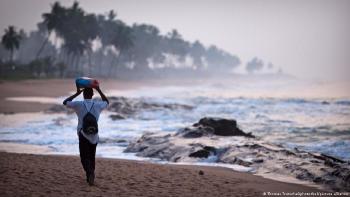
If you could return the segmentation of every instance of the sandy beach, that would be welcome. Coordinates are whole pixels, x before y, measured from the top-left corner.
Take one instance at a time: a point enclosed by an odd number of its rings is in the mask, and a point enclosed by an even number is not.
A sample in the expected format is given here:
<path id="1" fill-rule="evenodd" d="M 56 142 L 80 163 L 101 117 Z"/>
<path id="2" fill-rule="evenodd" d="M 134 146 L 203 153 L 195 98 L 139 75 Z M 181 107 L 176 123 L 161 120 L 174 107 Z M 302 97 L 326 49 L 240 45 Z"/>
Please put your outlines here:
<path id="1" fill-rule="evenodd" d="M 0 188 L 3 196 L 117 196 L 206 196 L 210 197 L 217 196 L 263 196 L 264 192 L 272 192 L 276 193 L 287 192 L 322 192 L 320 190 L 300 185 L 284 183 L 267 179 L 249 174 L 237 172 L 228 169 L 209 167 L 155 164 L 137 161 L 97 158 L 96 165 L 96 179 L 95 186 L 90 186 L 85 182 L 84 173 L 81 167 L 79 157 L 75 156 L 61 156 L 41 155 L 21 154 L 0 152 L 0 167 L 1 171 Z"/>
<path id="2" fill-rule="evenodd" d="M 0 88 L 1 92 L 0 99 L 0 113 L 7 113 L 30 112 L 38 112 L 43 111 L 49 108 L 52 104 L 36 102 L 22 102 L 12 101 L 5 98 L 12 97 L 49 97 L 56 98 L 60 96 L 67 96 L 70 92 L 75 91 L 74 79 L 50 79 L 48 80 L 34 80 L 12 81 L 4 81 L 0 82 Z M 128 82 L 116 80 L 100 80 L 101 85 L 101 89 L 105 90 L 108 89 L 116 89 L 120 90 L 131 89 L 139 87 L 142 84 L 139 82 L 134 82 L 130 81 Z"/>
<path id="3" fill-rule="evenodd" d="M 102 3 L 90 0 L 68 1 L 0 0 L 0 25 L 1 29 L 0 62 L 0 197 L 32 196 L 37 197 L 85 196 L 106 197 L 188 197 L 323 196 L 350 196 L 350 66 L 349 62 L 350 40 L 350 1 L 281 1 L 275 0 L 263 1 L 173 1 L 167 0 L 139 1 L 106 1 Z"/>
<path id="4" fill-rule="evenodd" d="M 96 185 L 90 188 L 85 181 L 84 173 L 78 156 L 63 156 L 51 155 L 51 150 L 44 146 L 12 143 L 5 141 L 0 144 L 0 186 L 1 196 L 120 196 L 263 196 L 265 191 L 266 196 L 281 196 L 283 192 L 322 192 L 318 189 L 301 184 L 286 183 L 264 178 L 249 173 L 237 172 L 230 169 L 215 167 L 192 166 L 161 164 L 154 164 L 147 162 L 113 159 L 97 158 L 96 171 Z M 0 95 L 0 113 L 20 113 L 24 116 L 43 111 L 51 107 L 53 103 L 29 102 L 8 100 L 9 97 L 32 97 L 55 98 L 69 95 L 70 92 L 75 91 L 74 79 L 54 79 L 50 80 L 40 80 L 6 81 L 0 82 L 0 88 L 3 94 Z M 102 90 L 130 90 L 143 87 L 145 83 L 139 82 L 111 80 L 101 80 Z M 160 82 L 148 81 L 146 85 L 158 86 Z M 3 125 L 18 124 L 9 122 Z M 37 155 L 42 153 L 46 155 Z"/>

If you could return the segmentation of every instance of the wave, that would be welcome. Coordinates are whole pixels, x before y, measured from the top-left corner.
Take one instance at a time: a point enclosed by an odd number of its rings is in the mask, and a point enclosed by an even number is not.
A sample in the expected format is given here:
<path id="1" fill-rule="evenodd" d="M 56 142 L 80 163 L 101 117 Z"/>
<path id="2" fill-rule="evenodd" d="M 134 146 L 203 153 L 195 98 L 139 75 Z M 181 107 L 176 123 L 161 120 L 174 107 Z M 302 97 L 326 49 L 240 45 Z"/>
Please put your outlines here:
<path id="1" fill-rule="evenodd" d="M 338 105 L 343 105 L 350 106 L 350 100 L 339 100 L 334 103 Z"/>

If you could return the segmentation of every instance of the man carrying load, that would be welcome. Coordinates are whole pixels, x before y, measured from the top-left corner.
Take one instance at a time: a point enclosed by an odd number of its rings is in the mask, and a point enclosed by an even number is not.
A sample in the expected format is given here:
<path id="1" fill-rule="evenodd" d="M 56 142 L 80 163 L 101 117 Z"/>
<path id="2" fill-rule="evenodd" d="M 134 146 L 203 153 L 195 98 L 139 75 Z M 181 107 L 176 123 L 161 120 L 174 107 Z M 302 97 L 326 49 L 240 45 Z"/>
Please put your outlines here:
<path id="1" fill-rule="evenodd" d="M 77 92 L 63 101 L 63 104 L 68 107 L 73 109 L 76 113 L 78 117 L 78 121 L 77 132 L 79 139 L 79 145 L 80 157 L 82 165 L 86 173 L 86 180 L 90 185 L 94 185 L 95 173 L 95 161 L 96 147 L 98 143 L 99 139 L 98 130 L 98 124 L 97 124 L 100 114 L 102 110 L 107 108 L 109 103 L 107 98 L 100 89 L 97 81 L 87 78 L 80 78 L 76 80 Z M 92 100 L 93 94 L 93 87 L 100 95 L 103 101 Z M 78 96 L 82 91 L 83 93 L 84 101 L 71 101 Z M 89 83 L 89 81 L 93 81 L 93 83 Z"/>

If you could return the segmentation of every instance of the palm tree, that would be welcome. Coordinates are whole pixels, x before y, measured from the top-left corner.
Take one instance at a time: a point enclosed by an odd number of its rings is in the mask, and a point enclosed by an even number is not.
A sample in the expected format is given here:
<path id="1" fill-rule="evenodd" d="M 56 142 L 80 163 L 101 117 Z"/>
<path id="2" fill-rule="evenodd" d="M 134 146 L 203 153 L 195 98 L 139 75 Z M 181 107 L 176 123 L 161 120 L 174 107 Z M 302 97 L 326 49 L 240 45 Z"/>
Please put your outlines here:
<path id="1" fill-rule="evenodd" d="M 111 43 L 118 51 L 118 57 L 116 65 L 118 65 L 118 61 L 119 59 L 123 54 L 125 52 L 130 49 L 133 45 L 134 44 L 133 41 L 132 29 L 123 23 L 119 21 L 117 30 L 115 33 L 113 38 L 112 39 Z M 110 67 L 110 73 L 109 71 L 110 77 L 112 74 L 112 69 L 115 63 L 116 57 L 114 54 Z"/>
<path id="2" fill-rule="evenodd" d="M 206 48 L 197 40 L 191 45 L 190 52 L 191 57 L 192 55 L 194 65 L 195 67 L 200 69 L 204 69 L 202 57 L 206 56 L 205 55 Z"/>
<path id="3" fill-rule="evenodd" d="M 39 57 L 42 51 L 47 43 L 52 32 L 53 31 L 58 27 L 60 23 L 62 23 L 64 11 L 64 10 L 63 6 L 62 8 L 59 2 L 55 2 L 50 13 L 45 13 L 41 16 L 44 18 L 44 24 L 46 25 L 48 33 L 47 37 L 40 48 L 36 55 L 36 60 Z"/>
<path id="4" fill-rule="evenodd" d="M 61 27 L 57 31 L 62 37 L 64 41 L 63 47 L 65 50 L 68 56 L 72 56 L 71 63 L 74 67 L 74 72 L 77 74 L 80 63 L 80 57 L 87 51 L 91 50 L 92 42 L 97 36 L 98 32 L 98 26 L 96 17 L 92 14 L 86 14 L 83 9 L 79 6 L 78 2 L 74 2 L 73 6 L 67 9 L 65 15 L 65 19 Z M 69 59 L 68 64 L 69 66 Z"/>
<path id="5" fill-rule="evenodd" d="M 130 52 L 132 56 L 134 64 L 133 68 L 135 72 L 133 73 L 139 73 L 137 74 L 149 72 L 150 70 L 148 63 L 148 59 L 151 58 L 159 52 L 159 46 L 162 37 L 160 36 L 158 28 L 152 25 L 140 24 L 142 25 L 135 24 L 132 26 L 132 30 L 134 37 L 134 46 L 133 46 L 131 51 Z"/>
<path id="6" fill-rule="evenodd" d="M 9 26 L 8 29 L 5 29 L 5 33 L 2 38 L 2 43 L 5 48 L 10 51 L 10 62 L 14 61 L 13 60 L 13 58 L 14 50 L 15 50 L 19 48 L 20 44 L 21 37 L 19 33 L 17 33 L 14 26 Z"/>

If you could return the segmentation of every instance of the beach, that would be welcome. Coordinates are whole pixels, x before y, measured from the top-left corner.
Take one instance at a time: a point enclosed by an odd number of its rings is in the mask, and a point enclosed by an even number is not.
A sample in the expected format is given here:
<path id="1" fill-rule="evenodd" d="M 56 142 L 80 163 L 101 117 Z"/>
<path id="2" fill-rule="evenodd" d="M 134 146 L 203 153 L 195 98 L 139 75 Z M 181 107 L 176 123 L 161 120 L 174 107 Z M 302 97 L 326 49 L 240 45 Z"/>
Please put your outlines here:
<path id="1" fill-rule="evenodd" d="M 75 92 L 76 88 L 74 83 L 74 79 L 45 79 L 41 80 L 32 80 L 10 81 L 0 81 L 0 88 L 1 92 L 0 97 L 0 113 L 9 113 L 32 112 L 38 112 L 46 110 L 52 106 L 52 104 L 38 101 L 39 102 L 19 102 L 6 99 L 13 97 L 31 97 L 56 98 L 62 96 L 68 96 L 71 92 Z M 131 89 L 139 87 L 141 83 L 137 82 L 128 81 L 128 82 L 116 80 L 100 80 L 102 90 L 111 89 L 118 89 L 120 90 Z"/>
<path id="2" fill-rule="evenodd" d="M 199 196 L 203 197 L 226 196 L 264 196 L 264 192 L 278 193 L 285 192 L 322 192 L 321 190 L 301 185 L 285 183 L 271 180 L 256 176 L 246 173 L 236 172 L 229 169 L 198 166 L 175 165 L 163 164 L 156 164 L 138 161 L 98 158 L 96 161 L 96 177 L 94 186 L 89 186 L 85 181 L 85 176 L 78 156 L 63 156 L 20 154 L 0 152 L 0 167 L 1 171 L 0 188 L 2 192 L 1 196 L 116 196 Z"/>
<path id="3" fill-rule="evenodd" d="M 78 145 L 75 127 L 76 115 L 64 110 L 61 103 L 64 98 L 75 91 L 74 79 L 51 79 L 47 80 L 1 81 L 0 111 L 2 119 L 0 133 L 0 167 L 1 171 L 0 190 L 4 192 L 4 196 L 84 196 L 88 195 L 97 196 L 263 196 L 264 192 L 272 192 L 268 196 L 281 196 L 283 192 L 320 192 L 321 185 L 314 184 L 322 178 L 327 187 L 328 175 L 316 173 L 313 166 L 324 169 L 322 165 L 328 161 L 318 161 L 322 164 L 313 164 L 314 159 L 308 157 L 311 162 L 306 172 L 305 161 L 291 159 L 290 153 L 287 148 L 282 148 L 278 156 L 275 155 L 276 150 L 268 149 L 267 158 L 273 156 L 275 160 L 280 160 L 278 165 L 274 165 L 274 160 L 263 159 L 252 160 L 252 154 L 262 149 L 261 153 L 266 153 L 265 145 L 269 143 L 283 142 L 309 135 L 310 131 L 319 130 L 319 141 L 326 142 L 323 137 L 329 137 L 325 130 L 334 129 L 334 141 L 338 143 L 340 148 L 336 153 L 347 158 L 347 143 L 339 144 L 341 140 L 346 141 L 349 134 L 341 132 L 348 127 L 347 115 L 342 113 L 348 111 L 348 100 L 316 99 L 263 98 L 231 96 L 217 97 L 218 93 L 232 91 L 226 87 L 227 83 L 218 83 L 206 85 L 197 81 L 188 88 L 186 82 L 182 83 L 151 81 L 143 82 L 111 80 L 101 80 L 101 89 L 105 90 L 111 101 L 111 107 L 101 114 L 101 126 L 100 143 L 97 149 L 96 185 L 90 188 L 85 181 L 85 177 L 78 155 Z M 162 160 L 163 152 L 159 151 L 159 155 L 151 153 L 158 163 L 150 162 L 150 156 L 142 157 L 142 151 L 128 153 L 124 151 L 148 132 L 153 132 L 160 136 L 169 134 L 176 135 L 176 132 L 196 122 L 205 115 L 214 115 L 220 117 L 237 119 L 238 125 L 245 131 L 250 131 L 264 142 L 263 146 L 249 139 L 211 136 L 194 139 L 169 140 L 170 145 L 179 142 L 180 150 L 184 150 L 182 160 L 194 165 L 180 164 L 161 164 L 170 160 Z M 238 151 L 228 151 L 226 160 L 214 154 L 206 158 L 188 158 L 188 151 L 197 151 L 202 146 L 210 146 L 219 152 L 228 148 L 242 145 L 248 147 L 239 155 L 234 155 Z M 205 167 L 200 165 L 215 164 L 232 165 L 251 172 L 240 172 L 221 167 Z M 253 173 L 263 165 L 269 169 L 263 173 Z M 125 119 L 112 119 L 113 115 L 121 115 Z M 327 174 L 333 174 L 334 168 L 328 168 Z M 324 128 L 322 122 L 329 122 L 330 126 Z M 269 138 L 270 132 L 274 134 L 276 140 Z M 292 165 L 281 162 L 284 157 L 284 162 L 291 161 Z M 303 114 L 301 109 L 310 111 Z M 166 138 L 158 138 L 163 143 Z M 296 175 L 287 170 L 296 171 Z M 238 88 L 247 89 L 245 85 Z M 172 146 L 164 145 L 172 150 Z M 309 113 L 314 115 L 311 120 Z"/>

